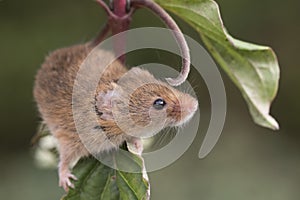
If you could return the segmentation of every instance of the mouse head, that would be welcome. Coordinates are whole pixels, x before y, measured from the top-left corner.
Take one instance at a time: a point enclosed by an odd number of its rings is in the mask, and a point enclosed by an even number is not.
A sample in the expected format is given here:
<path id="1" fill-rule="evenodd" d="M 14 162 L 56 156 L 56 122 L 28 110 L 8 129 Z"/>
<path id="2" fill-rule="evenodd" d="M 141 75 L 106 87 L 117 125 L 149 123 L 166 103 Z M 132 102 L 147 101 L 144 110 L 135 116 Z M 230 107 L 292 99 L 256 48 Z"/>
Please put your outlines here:
<path id="1" fill-rule="evenodd" d="M 198 102 L 195 98 L 188 94 L 183 93 L 167 84 L 156 79 L 148 71 L 135 67 L 130 70 L 120 79 L 111 92 L 106 93 L 106 98 L 109 98 L 112 113 L 108 114 L 124 132 L 129 135 L 143 137 L 148 137 L 154 135 L 162 129 L 169 126 L 179 126 L 185 123 L 192 118 L 198 107 Z"/>

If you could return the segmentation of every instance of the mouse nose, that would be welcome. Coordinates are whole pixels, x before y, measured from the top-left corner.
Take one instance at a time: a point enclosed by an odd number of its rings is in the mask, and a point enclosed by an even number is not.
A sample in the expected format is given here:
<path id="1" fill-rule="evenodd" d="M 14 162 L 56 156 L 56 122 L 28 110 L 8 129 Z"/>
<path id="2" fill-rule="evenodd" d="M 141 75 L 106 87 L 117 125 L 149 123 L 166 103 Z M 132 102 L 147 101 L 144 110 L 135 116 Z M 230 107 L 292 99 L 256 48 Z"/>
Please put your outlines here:
<path id="1" fill-rule="evenodd" d="M 176 119 L 175 127 L 183 124 L 190 120 L 193 116 L 196 111 L 197 111 L 198 107 L 198 100 L 193 97 L 187 94 L 184 94 L 184 95 L 180 97 L 179 104 L 179 108 L 180 112 L 177 112 Z"/>
<path id="2" fill-rule="evenodd" d="M 198 107 L 198 103 L 197 99 L 196 99 L 192 97 L 188 97 L 190 98 L 186 98 L 183 103 L 184 106 L 182 107 L 185 108 L 186 112 L 189 113 L 193 113 L 197 111 Z"/>
<path id="3" fill-rule="evenodd" d="M 180 102 L 181 118 L 181 120 L 185 120 L 185 118 L 189 118 L 197 111 L 198 107 L 198 100 L 193 97 L 187 94 L 186 94 L 181 98 Z"/>

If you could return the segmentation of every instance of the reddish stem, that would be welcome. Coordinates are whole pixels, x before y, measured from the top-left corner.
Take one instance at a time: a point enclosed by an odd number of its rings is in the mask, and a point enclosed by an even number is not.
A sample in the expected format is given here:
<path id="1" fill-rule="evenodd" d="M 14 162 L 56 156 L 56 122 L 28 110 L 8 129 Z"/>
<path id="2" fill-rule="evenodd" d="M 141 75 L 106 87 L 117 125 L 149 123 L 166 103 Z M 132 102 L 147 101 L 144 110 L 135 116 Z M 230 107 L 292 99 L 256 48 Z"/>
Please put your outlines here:
<path id="1" fill-rule="evenodd" d="M 113 0 L 113 12 L 115 15 L 113 18 L 111 15 L 109 20 L 112 30 L 112 34 L 114 35 L 128 30 L 131 20 L 131 13 L 129 16 L 126 10 L 127 4 L 126 0 Z M 121 36 L 115 37 L 113 39 L 113 47 L 116 54 L 116 55 L 120 55 L 119 60 L 123 63 L 125 63 L 125 55 L 124 53 L 126 49 L 126 35 L 124 34 L 119 35 Z"/>
<path id="2" fill-rule="evenodd" d="M 126 13 L 127 1 L 125 0 L 114 0 L 113 3 L 113 10 L 114 14 L 115 14 L 120 17 L 122 17 L 126 15 Z"/>
<path id="3" fill-rule="evenodd" d="M 96 0 L 99 5 L 103 8 L 108 16 L 110 16 L 112 13 L 110 9 L 107 5 L 103 0 Z"/>
<path id="4" fill-rule="evenodd" d="M 176 86 L 182 84 L 186 80 L 190 70 L 190 56 L 189 49 L 183 34 L 176 23 L 167 12 L 152 0 L 112 0 L 112 5 L 113 9 L 111 11 L 109 8 L 104 2 L 103 0 L 96 0 L 105 10 L 109 17 L 107 26 L 104 29 L 101 34 L 97 37 L 96 42 L 101 42 L 107 34 L 110 29 L 113 35 L 123 32 L 129 29 L 132 14 L 136 8 L 145 7 L 151 10 L 163 20 L 168 27 L 172 30 L 176 40 L 180 47 L 182 58 L 182 68 L 180 73 L 178 77 L 174 78 L 166 78 L 167 82 L 171 85 Z M 121 55 L 119 59 L 123 64 L 125 61 L 125 55 L 124 55 L 126 44 L 126 35 L 122 33 L 122 36 L 114 37 L 113 44 L 114 51 L 117 55 Z M 126 5 L 129 3 L 130 1 L 130 5 Z"/>
<path id="5" fill-rule="evenodd" d="M 129 29 L 129 26 L 131 21 L 132 9 L 128 14 L 126 9 L 127 7 L 127 1 L 125 0 L 113 0 L 112 5 L 113 9 L 111 11 L 108 7 L 102 0 L 97 0 L 101 7 L 103 7 L 107 13 L 109 18 L 108 19 L 108 24 L 109 28 L 112 32 L 112 35 L 114 35 L 125 31 Z M 115 37 L 113 39 L 113 48 L 116 55 L 121 55 L 118 59 L 123 63 L 125 63 L 125 54 L 124 54 L 126 46 L 126 36 L 127 35 L 123 34 L 121 36 Z M 107 31 L 105 28 L 104 31 L 97 37 L 96 42 L 101 41 L 103 33 Z"/>
<path id="6" fill-rule="evenodd" d="M 175 38 L 180 47 L 181 54 L 183 58 L 182 63 L 182 68 L 180 73 L 178 77 L 174 78 L 166 78 L 167 81 L 170 85 L 177 86 L 181 84 L 186 80 L 190 70 L 190 55 L 189 48 L 187 44 L 183 34 L 180 29 L 176 23 L 168 13 L 161 7 L 153 1 L 151 0 L 131 0 L 131 6 L 134 7 L 145 7 L 149 9 L 159 16 L 164 22 L 173 32 Z"/>

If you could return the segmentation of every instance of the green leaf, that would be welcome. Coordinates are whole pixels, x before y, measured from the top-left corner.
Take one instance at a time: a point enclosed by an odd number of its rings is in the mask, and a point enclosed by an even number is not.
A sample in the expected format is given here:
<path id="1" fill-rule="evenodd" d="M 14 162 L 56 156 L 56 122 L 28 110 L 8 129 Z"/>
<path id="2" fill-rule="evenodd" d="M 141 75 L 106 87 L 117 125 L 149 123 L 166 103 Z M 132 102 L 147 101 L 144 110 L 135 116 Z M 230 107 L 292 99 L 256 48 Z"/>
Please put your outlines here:
<path id="1" fill-rule="evenodd" d="M 108 200 L 148 200 L 149 198 L 150 185 L 148 179 L 145 169 L 143 158 L 135 153 L 134 144 L 128 143 L 121 146 L 122 150 L 118 151 L 119 153 L 106 154 L 109 156 L 113 156 L 114 166 L 118 169 L 127 169 L 128 171 L 139 172 L 141 173 L 129 173 L 113 169 L 103 164 L 93 157 L 83 158 L 78 161 L 73 169 L 73 173 L 78 179 L 78 181 L 74 181 L 75 189 L 71 189 L 61 200 L 101 200 L 99 199 Z M 56 141 L 45 124 L 41 123 L 37 133 L 34 137 L 36 161 L 38 163 L 48 164 L 48 166 L 42 166 L 45 167 L 58 166 L 58 154 L 56 150 L 57 146 Z M 49 165 L 49 156 L 54 159 Z M 42 154 L 38 152 L 47 152 Z"/>
<path id="2" fill-rule="evenodd" d="M 108 200 L 145 200 L 149 199 L 149 193 L 148 195 L 149 185 L 148 181 L 144 178 L 142 173 L 130 173 L 117 170 L 111 168 L 103 164 L 96 159 L 91 157 L 87 158 L 84 158 L 79 161 L 73 169 L 73 173 L 79 179 L 76 181 L 74 181 L 75 189 L 71 189 L 61 200 L 101 200 L 99 199 Z M 132 161 L 134 168 L 142 172 L 144 168 L 142 159 L 139 155 L 131 154 L 131 157 L 135 162 Z M 115 162 L 116 166 L 118 166 L 118 162 Z"/>
<path id="3" fill-rule="evenodd" d="M 279 126 L 275 119 L 269 114 L 271 103 L 275 97 L 278 89 L 279 75 L 279 66 L 276 56 L 270 47 L 251 44 L 235 39 L 227 33 L 222 21 L 217 3 L 211 0 L 154 0 L 167 10 L 177 15 L 184 20 L 199 32 L 207 48 L 215 59 L 239 89 L 247 103 L 253 119 L 259 125 L 273 129 L 278 129 Z"/>

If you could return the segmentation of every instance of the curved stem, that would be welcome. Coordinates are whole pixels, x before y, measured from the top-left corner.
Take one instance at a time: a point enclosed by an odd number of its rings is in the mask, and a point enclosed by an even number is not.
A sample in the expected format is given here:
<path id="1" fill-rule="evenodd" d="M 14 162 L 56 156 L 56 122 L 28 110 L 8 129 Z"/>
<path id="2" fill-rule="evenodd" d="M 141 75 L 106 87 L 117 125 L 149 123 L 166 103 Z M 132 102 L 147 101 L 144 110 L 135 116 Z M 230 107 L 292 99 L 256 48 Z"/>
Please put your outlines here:
<path id="1" fill-rule="evenodd" d="M 164 22 L 173 32 L 175 38 L 180 47 L 181 52 L 183 60 L 182 61 L 182 68 L 180 73 L 178 77 L 174 78 L 166 78 L 167 81 L 170 85 L 177 86 L 181 84 L 186 80 L 190 70 L 190 55 L 189 48 L 187 44 L 183 34 L 177 24 L 167 12 L 152 0 L 131 0 L 131 6 L 134 7 L 145 7 L 151 10 L 161 18 Z"/>
<path id="2" fill-rule="evenodd" d="M 106 3 L 102 0 L 96 0 L 96 1 L 105 11 L 108 16 L 114 15 Z"/>

